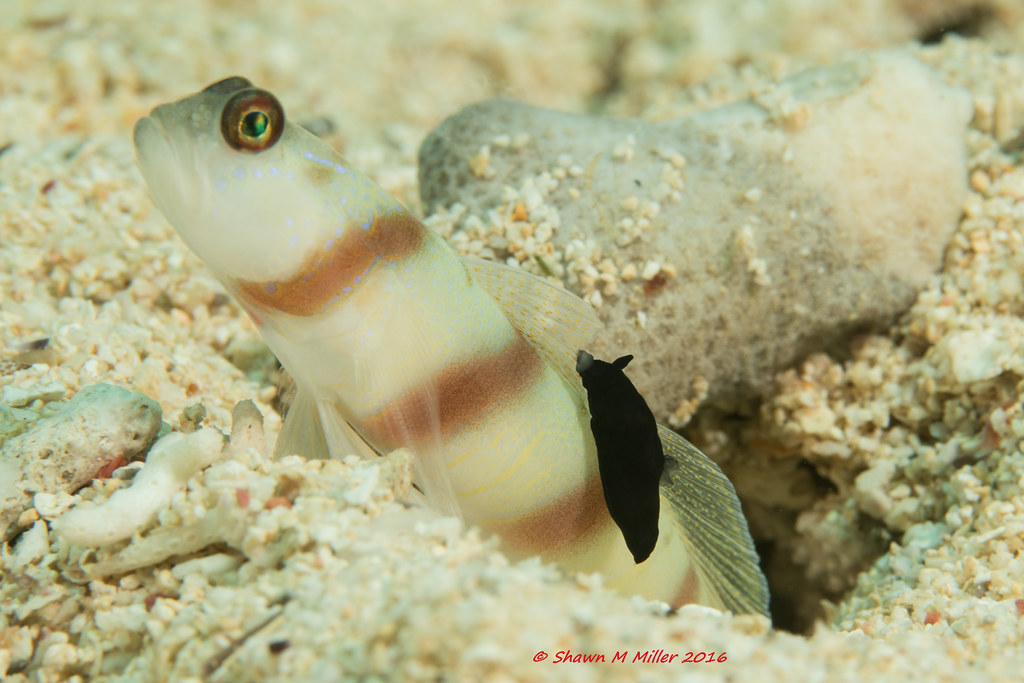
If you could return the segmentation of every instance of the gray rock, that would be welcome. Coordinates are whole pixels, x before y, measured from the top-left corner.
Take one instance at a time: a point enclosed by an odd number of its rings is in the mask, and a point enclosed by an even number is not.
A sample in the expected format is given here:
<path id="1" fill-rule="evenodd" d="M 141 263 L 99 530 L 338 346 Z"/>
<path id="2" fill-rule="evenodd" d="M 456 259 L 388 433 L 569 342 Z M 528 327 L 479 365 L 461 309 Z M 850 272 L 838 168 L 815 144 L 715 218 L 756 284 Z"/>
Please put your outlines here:
<path id="1" fill-rule="evenodd" d="M 144 395 L 107 384 L 98 384 L 83 388 L 56 413 L 35 423 L 28 431 L 5 441 L 0 446 L 0 539 L 8 537 L 15 531 L 15 523 L 35 493 L 71 493 L 86 485 L 104 470 L 127 463 L 142 456 L 155 440 L 161 426 L 162 411 L 157 403 Z"/>
<path id="2" fill-rule="evenodd" d="M 722 404 L 765 390 L 774 372 L 858 332 L 886 325 L 905 309 L 941 262 L 944 247 L 955 230 L 966 193 L 966 127 L 971 115 L 970 97 L 941 83 L 933 72 L 905 53 L 886 52 L 868 55 L 848 64 L 804 72 L 758 94 L 752 100 L 660 123 L 559 113 L 508 100 L 487 100 L 456 113 L 429 135 L 420 149 L 420 188 L 425 206 L 432 210 L 460 203 L 486 223 L 512 211 L 505 187 L 554 186 L 544 198 L 557 260 L 575 238 L 619 264 L 669 264 L 619 284 L 617 294 L 603 297 L 600 313 L 607 326 L 592 351 L 597 356 L 637 355 L 630 373 L 660 419 L 681 422 L 693 409 L 696 387 L 706 386 L 709 398 Z M 568 262 L 566 285 L 580 295 L 588 292 Z M 504 238 L 495 235 L 494 252 L 505 257 Z M 565 174 L 567 159 L 577 167 Z"/>

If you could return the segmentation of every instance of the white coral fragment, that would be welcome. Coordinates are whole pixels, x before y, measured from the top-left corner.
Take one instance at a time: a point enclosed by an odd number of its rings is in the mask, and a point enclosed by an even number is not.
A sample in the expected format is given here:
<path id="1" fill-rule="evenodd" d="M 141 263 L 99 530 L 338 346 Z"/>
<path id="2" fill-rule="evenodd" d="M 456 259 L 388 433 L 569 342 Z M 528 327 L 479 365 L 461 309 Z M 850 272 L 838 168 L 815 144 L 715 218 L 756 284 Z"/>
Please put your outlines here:
<path id="1" fill-rule="evenodd" d="M 92 507 L 77 507 L 61 517 L 54 525 L 54 529 L 59 535 L 72 544 L 94 547 L 109 545 L 126 539 L 152 525 L 159 510 L 167 506 L 174 494 L 183 489 L 190 476 L 217 461 L 223 446 L 223 436 L 215 430 L 204 429 L 191 434 L 169 434 L 155 444 L 149 454 L 145 465 L 128 488 L 116 491 L 102 504 Z"/>
<path id="2" fill-rule="evenodd" d="M 182 556 L 199 551 L 214 543 L 224 542 L 233 547 L 239 546 L 246 527 L 240 522 L 244 513 L 237 507 L 221 502 L 193 524 L 181 527 L 160 527 L 140 539 L 136 540 L 115 554 L 86 567 L 89 577 L 103 577 L 157 564 L 177 555 Z"/>

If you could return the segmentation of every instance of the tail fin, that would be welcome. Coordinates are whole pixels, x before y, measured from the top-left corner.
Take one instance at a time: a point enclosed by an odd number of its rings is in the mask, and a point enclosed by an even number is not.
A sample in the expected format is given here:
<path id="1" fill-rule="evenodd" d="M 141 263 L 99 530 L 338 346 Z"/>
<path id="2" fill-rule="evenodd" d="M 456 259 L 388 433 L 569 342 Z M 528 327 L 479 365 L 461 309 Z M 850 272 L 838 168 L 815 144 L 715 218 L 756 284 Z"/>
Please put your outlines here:
<path id="1" fill-rule="evenodd" d="M 732 485 L 718 466 L 688 441 L 669 429 L 659 425 L 659 433 L 667 459 L 666 470 L 669 482 L 661 485 L 663 500 L 669 501 L 671 512 L 682 527 L 684 544 L 697 569 L 702 585 L 710 587 L 727 609 L 737 614 L 761 614 L 769 617 L 769 593 L 739 500 Z"/>

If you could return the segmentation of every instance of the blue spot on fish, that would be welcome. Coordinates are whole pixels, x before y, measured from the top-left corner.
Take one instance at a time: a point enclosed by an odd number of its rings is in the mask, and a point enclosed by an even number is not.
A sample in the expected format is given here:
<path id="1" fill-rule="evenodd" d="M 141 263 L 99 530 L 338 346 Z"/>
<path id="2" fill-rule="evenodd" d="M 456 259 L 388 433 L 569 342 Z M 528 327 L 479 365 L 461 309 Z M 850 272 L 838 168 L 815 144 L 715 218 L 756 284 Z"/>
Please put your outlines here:
<path id="1" fill-rule="evenodd" d="M 323 158 L 317 156 L 311 152 L 308 151 L 303 153 L 303 157 L 316 163 L 322 165 L 327 166 L 333 168 L 334 164 L 331 160 Z"/>
<path id="2" fill-rule="evenodd" d="M 299 240 L 299 235 L 296 233 L 291 236 L 291 237 L 289 241 L 289 247 L 295 247 L 296 245 Z"/>
<path id="3" fill-rule="evenodd" d="M 334 243 L 334 238 L 329 238 L 325 241 L 323 249 L 326 251 L 328 251 L 333 247 Z"/>
<path id="4" fill-rule="evenodd" d="M 269 171 L 270 175 L 275 177 L 279 177 L 281 174 L 278 168 L 276 167 L 270 167 Z"/>
<path id="5" fill-rule="evenodd" d="M 370 223 L 368 222 L 364 222 L 362 225 L 363 230 L 365 231 L 369 231 L 370 229 Z"/>
<path id="6" fill-rule="evenodd" d="M 277 291 L 277 283 L 269 283 L 264 286 L 265 293 L 272 294 Z"/>
<path id="7" fill-rule="evenodd" d="M 218 192 L 222 192 L 226 191 L 228 184 L 226 180 L 222 178 L 218 178 L 213 185 Z"/>
<path id="8" fill-rule="evenodd" d="M 238 179 L 244 179 L 246 176 L 246 172 L 242 167 L 238 167 L 233 171 L 233 176 Z"/>
<path id="9" fill-rule="evenodd" d="M 262 169 L 256 168 L 257 169 L 253 169 L 252 174 L 254 178 L 258 179 L 262 179 L 264 176 Z"/>
<path id="10" fill-rule="evenodd" d="M 345 167 L 338 163 L 335 167 L 336 171 L 342 174 L 346 173 L 349 171 Z"/>

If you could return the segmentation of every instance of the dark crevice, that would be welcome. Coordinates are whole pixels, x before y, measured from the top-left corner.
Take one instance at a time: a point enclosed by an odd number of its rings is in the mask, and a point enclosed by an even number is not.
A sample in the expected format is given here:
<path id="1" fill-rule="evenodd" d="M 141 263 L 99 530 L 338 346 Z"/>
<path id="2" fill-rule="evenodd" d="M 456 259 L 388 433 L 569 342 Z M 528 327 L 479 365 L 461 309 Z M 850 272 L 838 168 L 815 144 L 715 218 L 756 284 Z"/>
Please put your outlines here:
<path id="1" fill-rule="evenodd" d="M 993 8 L 980 4 L 951 12 L 937 23 L 926 27 L 919 36 L 920 42 L 924 44 L 937 44 L 948 34 L 952 33 L 965 37 L 976 37 L 981 36 L 985 28 L 996 19 Z"/>

